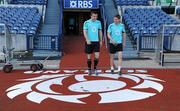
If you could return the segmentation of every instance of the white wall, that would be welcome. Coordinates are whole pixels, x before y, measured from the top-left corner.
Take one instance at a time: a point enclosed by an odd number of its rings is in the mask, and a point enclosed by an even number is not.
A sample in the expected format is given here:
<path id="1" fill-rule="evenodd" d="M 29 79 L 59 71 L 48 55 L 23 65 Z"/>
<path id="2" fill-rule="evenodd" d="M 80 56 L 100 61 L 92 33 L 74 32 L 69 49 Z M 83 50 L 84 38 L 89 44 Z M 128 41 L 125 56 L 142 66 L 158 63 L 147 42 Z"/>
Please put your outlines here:
<path id="1" fill-rule="evenodd" d="M 15 51 L 23 51 L 27 50 L 27 39 L 26 35 L 21 34 L 17 34 L 16 36 L 16 34 L 12 34 L 11 37 L 11 41 L 12 43 L 10 47 L 13 48 L 15 48 L 14 52 Z M 7 45 L 5 43 L 5 36 L 4 35 L 0 35 L 0 52 L 2 52 L 3 48 L 3 46 Z"/>

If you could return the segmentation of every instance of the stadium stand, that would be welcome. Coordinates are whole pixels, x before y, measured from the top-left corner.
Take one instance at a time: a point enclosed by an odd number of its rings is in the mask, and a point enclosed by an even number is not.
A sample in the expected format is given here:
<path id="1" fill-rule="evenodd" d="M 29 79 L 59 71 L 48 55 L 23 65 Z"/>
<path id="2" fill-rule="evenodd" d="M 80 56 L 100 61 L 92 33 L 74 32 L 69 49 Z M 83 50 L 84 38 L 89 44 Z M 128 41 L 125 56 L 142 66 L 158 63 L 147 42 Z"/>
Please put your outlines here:
<path id="1" fill-rule="evenodd" d="M 47 1 L 45 0 L 13 0 L 9 3 L 14 4 L 29 4 L 32 5 L 30 4 L 37 5 L 43 5 L 47 4 Z"/>
<path id="2" fill-rule="evenodd" d="M 149 0 L 115 0 L 116 4 L 122 6 L 149 6 Z"/>
<path id="3" fill-rule="evenodd" d="M 24 34 L 28 34 L 32 35 L 36 34 L 38 28 L 41 20 L 41 14 L 39 13 L 37 8 L 33 7 L 34 8 L 26 7 L 10 7 L 12 6 L 5 7 L 1 6 L 0 9 L 0 23 L 2 23 L 6 24 L 9 28 L 11 33 Z M 0 33 L 4 32 L 2 31 L 4 30 L 0 30 Z"/>
<path id="4" fill-rule="evenodd" d="M 130 32 L 131 35 L 136 42 L 136 40 L 138 37 L 147 36 L 153 36 L 153 37 L 158 35 L 158 31 L 159 31 L 161 26 L 164 24 L 178 24 L 179 22 L 174 18 L 170 16 L 164 12 L 159 8 L 129 8 L 127 9 L 126 9 L 123 16 L 123 20 L 125 24 Z M 166 29 L 165 33 L 166 33 L 167 36 L 176 33 L 173 29 Z M 178 33 L 180 33 L 179 30 Z"/>

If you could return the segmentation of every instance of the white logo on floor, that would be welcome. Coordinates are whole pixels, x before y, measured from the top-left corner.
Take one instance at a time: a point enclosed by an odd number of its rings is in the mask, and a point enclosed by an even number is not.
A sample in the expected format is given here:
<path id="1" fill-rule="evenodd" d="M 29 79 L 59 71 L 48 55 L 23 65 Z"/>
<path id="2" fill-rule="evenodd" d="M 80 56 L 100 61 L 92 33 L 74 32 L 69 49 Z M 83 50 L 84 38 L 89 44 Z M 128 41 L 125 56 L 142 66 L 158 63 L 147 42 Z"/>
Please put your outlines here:
<path id="1" fill-rule="evenodd" d="M 97 93 L 101 99 L 97 104 L 111 103 L 126 102 L 139 100 L 146 99 L 153 96 L 163 91 L 163 86 L 161 83 L 166 81 L 164 81 L 147 74 L 125 74 L 121 76 L 117 75 L 107 74 L 99 74 L 99 76 L 93 76 L 93 80 L 88 80 L 89 76 L 86 74 L 79 74 L 75 75 L 71 74 L 53 74 L 51 75 L 42 75 L 38 77 L 18 80 L 19 81 L 23 82 L 23 83 L 13 86 L 6 90 L 7 94 L 7 96 L 11 99 L 13 99 L 23 94 L 26 94 L 26 98 L 30 101 L 34 102 L 39 104 L 46 99 L 50 98 L 55 100 L 73 103 L 83 104 L 87 104 L 86 102 L 79 100 L 81 99 L 89 97 L 94 93 Z M 67 94 L 64 94 L 64 91 L 54 91 L 51 86 L 53 85 L 62 86 L 66 83 L 68 82 L 65 80 L 69 78 L 70 77 L 74 78 L 75 82 L 76 83 L 70 84 L 67 88 L 67 90 L 73 93 L 73 92 L 76 93 L 71 95 Z M 134 82 L 135 86 L 128 87 L 128 83 L 124 80 L 128 80 L 127 79 L 133 82 Z M 141 89 L 150 89 L 156 90 L 152 92 L 152 90 L 149 92 L 146 90 L 141 91 L 143 90 Z"/>

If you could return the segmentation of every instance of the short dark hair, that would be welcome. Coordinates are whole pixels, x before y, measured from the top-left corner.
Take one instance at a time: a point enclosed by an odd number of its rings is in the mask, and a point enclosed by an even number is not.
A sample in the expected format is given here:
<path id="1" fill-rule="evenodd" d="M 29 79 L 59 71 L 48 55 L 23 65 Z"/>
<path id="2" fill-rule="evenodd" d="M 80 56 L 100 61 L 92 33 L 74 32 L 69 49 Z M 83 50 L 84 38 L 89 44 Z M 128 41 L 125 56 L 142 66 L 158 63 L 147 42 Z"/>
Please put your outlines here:
<path id="1" fill-rule="evenodd" d="M 119 19 L 121 19 L 121 16 L 117 14 L 118 15 L 113 16 Z"/>
<path id="2" fill-rule="evenodd" d="M 91 15 L 95 14 L 99 14 L 98 13 L 97 11 L 91 11 Z"/>

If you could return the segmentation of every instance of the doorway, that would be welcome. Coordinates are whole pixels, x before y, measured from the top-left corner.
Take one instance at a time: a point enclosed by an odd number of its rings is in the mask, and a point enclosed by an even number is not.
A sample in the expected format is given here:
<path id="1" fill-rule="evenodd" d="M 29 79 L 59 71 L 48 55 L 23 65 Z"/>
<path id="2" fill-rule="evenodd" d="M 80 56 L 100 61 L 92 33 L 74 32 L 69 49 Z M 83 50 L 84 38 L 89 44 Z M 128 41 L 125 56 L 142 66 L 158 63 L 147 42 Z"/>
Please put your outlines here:
<path id="1" fill-rule="evenodd" d="M 84 21 L 88 20 L 90 16 L 90 12 L 64 12 L 64 25 L 63 23 L 64 28 L 63 29 L 64 35 L 75 35 L 73 36 L 82 35 L 83 33 L 83 25 Z"/>

